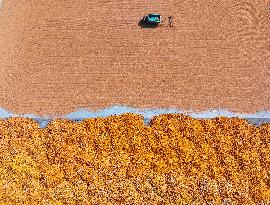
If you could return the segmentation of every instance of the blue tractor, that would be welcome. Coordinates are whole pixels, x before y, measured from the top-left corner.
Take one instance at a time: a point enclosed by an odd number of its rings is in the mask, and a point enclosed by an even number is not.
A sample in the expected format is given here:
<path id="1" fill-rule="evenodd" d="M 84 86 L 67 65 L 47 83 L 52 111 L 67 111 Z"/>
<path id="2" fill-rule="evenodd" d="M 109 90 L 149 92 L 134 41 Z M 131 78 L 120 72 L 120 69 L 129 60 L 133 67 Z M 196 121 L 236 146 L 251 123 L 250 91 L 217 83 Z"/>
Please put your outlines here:
<path id="1" fill-rule="evenodd" d="M 161 15 L 159 14 L 149 14 L 145 16 L 144 16 L 142 20 L 143 22 L 148 24 L 157 25 L 160 23 L 161 23 Z"/>

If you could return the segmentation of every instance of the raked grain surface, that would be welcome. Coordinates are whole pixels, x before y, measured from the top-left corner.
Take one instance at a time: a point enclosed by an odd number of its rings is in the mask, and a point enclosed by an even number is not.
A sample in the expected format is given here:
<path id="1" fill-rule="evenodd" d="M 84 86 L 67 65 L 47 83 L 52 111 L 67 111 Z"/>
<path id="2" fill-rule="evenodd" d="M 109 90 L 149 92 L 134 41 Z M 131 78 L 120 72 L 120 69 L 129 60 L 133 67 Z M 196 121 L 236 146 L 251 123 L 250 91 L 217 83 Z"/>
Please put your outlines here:
<path id="1" fill-rule="evenodd" d="M 232 111 L 249 113 L 264 110 L 270 110 L 270 18 L 268 1 L 238 0 L 187 0 L 183 1 L 163 0 L 150 1 L 144 0 L 121 0 L 117 1 L 107 0 L 68 0 L 64 1 L 50 0 L 4 0 L 0 7 L 0 106 L 16 113 L 31 113 L 41 115 L 62 115 L 83 108 L 97 110 L 112 105 L 124 105 L 142 108 L 170 108 L 191 109 L 202 111 L 212 108 L 226 108 Z M 157 12 L 166 18 L 173 14 L 173 28 L 169 27 L 166 20 L 159 28 L 151 29 L 138 27 L 138 23 L 143 14 Z"/>

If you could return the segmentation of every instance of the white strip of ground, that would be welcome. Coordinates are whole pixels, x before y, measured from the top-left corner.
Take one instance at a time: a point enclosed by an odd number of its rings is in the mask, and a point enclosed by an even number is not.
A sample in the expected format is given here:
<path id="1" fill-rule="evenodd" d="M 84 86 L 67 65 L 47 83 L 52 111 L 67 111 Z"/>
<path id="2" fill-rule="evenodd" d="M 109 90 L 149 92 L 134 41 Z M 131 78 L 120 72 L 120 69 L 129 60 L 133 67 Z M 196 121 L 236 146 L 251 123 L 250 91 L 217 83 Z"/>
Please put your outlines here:
<path id="1" fill-rule="evenodd" d="M 38 121 L 41 127 L 45 127 L 49 121 L 57 118 L 68 119 L 76 121 L 80 121 L 87 118 L 105 117 L 127 113 L 139 114 L 143 116 L 146 124 L 148 124 L 152 117 L 157 116 L 163 114 L 167 114 L 171 113 L 176 114 L 182 114 L 187 115 L 194 118 L 201 119 L 210 119 L 222 116 L 227 117 L 235 117 L 247 119 L 251 123 L 259 126 L 264 123 L 270 122 L 270 111 L 262 111 L 251 114 L 235 113 L 229 111 L 225 109 L 217 110 L 215 109 L 202 112 L 198 112 L 175 109 L 171 108 L 167 109 L 140 109 L 124 106 L 113 106 L 106 108 L 96 112 L 92 112 L 86 109 L 81 109 L 75 112 L 72 112 L 66 115 L 60 117 L 50 116 L 42 117 L 32 114 L 28 114 L 18 115 L 4 109 L 0 108 L 0 118 L 20 117 L 24 117 L 34 119 Z"/>
<path id="2" fill-rule="evenodd" d="M 112 106 L 101 110 L 96 112 L 92 112 L 86 109 L 81 109 L 79 110 L 60 117 L 61 118 L 74 119 L 85 118 L 106 117 L 114 115 L 119 115 L 125 113 L 130 113 L 139 114 L 144 116 L 144 118 L 151 118 L 158 115 L 171 113 L 176 114 L 184 114 L 190 116 L 194 118 L 213 118 L 221 116 L 228 117 L 251 118 L 270 118 L 270 111 L 262 111 L 251 114 L 239 113 L 233 113 L 228 110 L 224 109 L 217 110 L 217 109 L 208 110 L 203 112 L 195 112 L 191 110 L 181 110 L 172 108 L 164 109 L 142 109 L 134 108 L 126 106 L 120 106 Z M 54 116 L 50 116 L 42 117 L 32 114 L 27 114 L 19 115 L 11 112 L 4 109 L 0 108 L 0 118 L 17 117 L 40 118 L 58 118 Z"/>

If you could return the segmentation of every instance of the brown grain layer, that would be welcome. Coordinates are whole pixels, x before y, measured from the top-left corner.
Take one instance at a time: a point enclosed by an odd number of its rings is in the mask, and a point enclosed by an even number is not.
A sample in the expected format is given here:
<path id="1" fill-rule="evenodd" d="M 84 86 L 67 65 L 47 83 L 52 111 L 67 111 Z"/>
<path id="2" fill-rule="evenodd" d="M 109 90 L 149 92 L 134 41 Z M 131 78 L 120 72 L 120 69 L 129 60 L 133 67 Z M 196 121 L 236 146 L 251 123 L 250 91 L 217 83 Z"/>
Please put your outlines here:
<path id="1" fill-rule="evenodd" d="M 212 108 L 227 108 L 233 111 L 250 113 L 270 108 L 270 91 L 269 87 L 270 77 L 269 67 L 270 63 L 270 18 L 267 1 L 239 0 L 199 0 L 174 1 L 170 0 L 157 0 L 152 2 L 143 0 L 128 1 L 124 0 L 115 1 L 99 0 L 88 1 L 84 0 L 49 1 L 19 0 L 3 0 L 0 14 L 0 106 L 17 113 L 32 113 L 42 115 L 54 114 L 62 115 L 83 107 L 95 110 L 118 104 L 142 108 L 169 108 L 192 109 L 200 111 Z M 175 27 L 171 28 L 166 23 L 155 29 L 141 29 L 138 25 L 140 18 L 147 12 L 160 12 L 165 18 L 173 14 Z"/>

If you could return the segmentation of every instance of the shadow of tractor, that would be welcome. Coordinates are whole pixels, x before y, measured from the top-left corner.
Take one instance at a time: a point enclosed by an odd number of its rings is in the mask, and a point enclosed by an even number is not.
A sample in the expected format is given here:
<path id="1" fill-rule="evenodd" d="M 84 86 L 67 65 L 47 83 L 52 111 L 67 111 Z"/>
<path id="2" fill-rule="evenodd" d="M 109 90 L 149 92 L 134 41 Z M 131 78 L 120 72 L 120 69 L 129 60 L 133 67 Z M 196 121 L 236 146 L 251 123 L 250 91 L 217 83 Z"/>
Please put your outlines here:
<path id="1" fill-rule="evenodd" d="M 145 21 L 142 19 L 141 19 L 138 24 L 139 27 L 140 25 L 141 29 L 146 28 L 153 28 L 151 29 L 156 28 L 158 27 L 158 24 L 149 23 Z"/>

